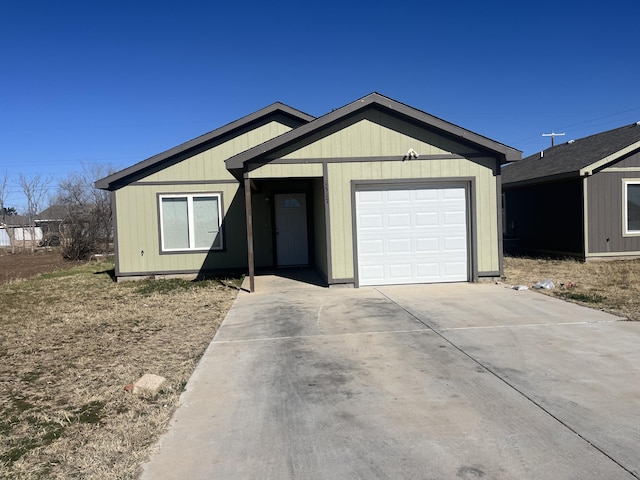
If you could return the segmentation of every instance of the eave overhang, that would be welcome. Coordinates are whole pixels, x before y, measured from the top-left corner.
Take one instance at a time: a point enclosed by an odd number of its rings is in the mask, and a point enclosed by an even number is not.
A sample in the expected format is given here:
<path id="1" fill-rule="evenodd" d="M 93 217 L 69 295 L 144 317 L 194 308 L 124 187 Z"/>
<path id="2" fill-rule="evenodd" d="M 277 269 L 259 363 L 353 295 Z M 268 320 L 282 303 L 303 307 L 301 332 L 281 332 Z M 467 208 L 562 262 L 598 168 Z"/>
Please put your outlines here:
<path id="1" fill-rule="evenodd" d="M 283 122 L 294 129 L 315 119 L 316 118 L 279 102 L 277 102 L 269 106 L 219 128 L 147 159 L 95 182 L 96 188 L 107 190 L 115 190 L 130 183 L 176 163 L 184 159 L 201 152 L 238 134 L 249 130 L 262 122 L 266 122 L 273 118 Z"/>
<path id="2" fill-rule="evenodd" d="M 513 148 L 480 135 L 377 93 L 372 93 L 354 102 L 333 111 L 308 123 L 264 143 L 232 157 L 225 161 L 226 167 L 239 181 L 250 163 L 265 163 L 278 157 L 280 153 L 292 145 L 303 140 L 307 137 L 321 133 L 323 129 L 327 129 L 338 122 L 348 118 L 367 108 L 375 108 L 436 131 L 446 136 L 452 137 L 463 143 L 467 143 L 480 150 L 486 151 L 499 159 L 501 164 L 522 159 L 522 152 Z"/>

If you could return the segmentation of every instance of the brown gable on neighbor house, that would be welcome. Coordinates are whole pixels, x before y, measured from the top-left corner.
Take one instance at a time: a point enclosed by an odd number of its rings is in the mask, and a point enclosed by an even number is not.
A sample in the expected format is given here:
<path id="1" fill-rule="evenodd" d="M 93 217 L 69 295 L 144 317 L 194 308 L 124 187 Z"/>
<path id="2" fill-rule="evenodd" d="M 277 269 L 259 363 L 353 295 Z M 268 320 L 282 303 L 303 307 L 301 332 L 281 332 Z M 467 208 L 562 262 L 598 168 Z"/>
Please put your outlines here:
<path id="1" fill-rule="evenodd" d="M 612 161 L 629 152 L 624 153 L 626 148 L 640 149 L 640 122 L 607 131 L 556 146 L 530 156 L 520 161 L 502 167 L 502 182 L 505 186 L 518 183 L 536 183 L 542 181 L 581 176 L 581 171 L 590 167 L 597 168 L 601 167 L 600 162 L 609 158 Z"/>

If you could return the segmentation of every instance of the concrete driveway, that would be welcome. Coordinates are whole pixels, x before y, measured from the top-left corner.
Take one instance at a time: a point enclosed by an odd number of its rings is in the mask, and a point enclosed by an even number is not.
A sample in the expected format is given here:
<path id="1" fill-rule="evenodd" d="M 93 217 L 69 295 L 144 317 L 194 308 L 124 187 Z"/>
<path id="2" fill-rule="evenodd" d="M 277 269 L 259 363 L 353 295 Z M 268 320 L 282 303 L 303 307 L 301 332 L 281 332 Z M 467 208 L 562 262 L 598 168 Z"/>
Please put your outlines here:
<path id="1" fill-rule="evenodd" d="M 308 283 L 272 276 L 256 277 L 256 294 L 241 292 L 190 381 L 168 431 L 144 468 L 143 479 L 491 479 L 631 479 L 640 477 L 640 324 L 527 291 L 517 291 L 493 284 L 459 284 L 327 289 Z"/>

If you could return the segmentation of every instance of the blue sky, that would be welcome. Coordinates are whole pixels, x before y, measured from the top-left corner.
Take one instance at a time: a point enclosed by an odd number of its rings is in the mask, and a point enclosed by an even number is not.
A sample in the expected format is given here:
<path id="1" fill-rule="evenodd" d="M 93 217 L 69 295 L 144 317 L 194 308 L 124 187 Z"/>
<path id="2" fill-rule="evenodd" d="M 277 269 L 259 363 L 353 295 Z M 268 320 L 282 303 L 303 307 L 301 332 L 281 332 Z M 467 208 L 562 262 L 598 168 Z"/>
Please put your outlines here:
<path id="1" fill-rule="evenodd" d="M 51 196 L 58 181 L 88 165 L 110 165 L 119 170 L 278 101 L 318 117 L 374 91 L 523 151 L 526 156 L 551 145 L 541 133 L 566 132 L 557 143 L 640 121 L 640 75 L 638 23 L 640 2 L 615 0 L 593 4 L 571 0 L 553 3 L 499 1 L 479 2 L 443 2 L 396 0 L 392 2 L 324 1 L 233 2 L 140 0 L 100 2 L 83 1 L 5 0 L 0 4 L 0 175 L 10 174 L 6 205 L 23 210 L 26 205 L 18 185 L 18 174 L 52 176 Z"/>

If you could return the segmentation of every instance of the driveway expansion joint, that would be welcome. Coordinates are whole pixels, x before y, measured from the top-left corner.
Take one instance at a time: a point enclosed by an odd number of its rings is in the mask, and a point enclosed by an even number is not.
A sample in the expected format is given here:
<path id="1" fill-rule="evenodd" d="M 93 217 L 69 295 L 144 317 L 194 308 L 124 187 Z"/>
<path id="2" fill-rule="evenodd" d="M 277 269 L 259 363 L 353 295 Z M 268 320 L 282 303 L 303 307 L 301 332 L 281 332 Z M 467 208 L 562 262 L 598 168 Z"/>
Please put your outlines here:
<path id="1" fill-rule="evenodd" d="M 372 288 L 401 310 L 405 312 L 417 321 L 465 356 L 516 392 L 576 436 L 635 478 L 640 480 L 640 476 L 632 470 L 614 458 L 603 449 L 588 439 L 572 427 L 524 392 L 499 374 L 449 339 L 442 333 L 445 329 L 439 331 L 420 318 L 412 312 L 395 301 L 377 288 Z M 610 322 L 603 321 L 593 322 L 581 322 L 582 324 L 589 323 L 613 323 L 618 321 L 614 320 Z M 572 324 L 577 322 L 568 322 L 565 324 Z M 552 325 L 558 325 L 558 323 L 553 323 Z M 456 330 L 452 327 L 450 330 Z"/>

